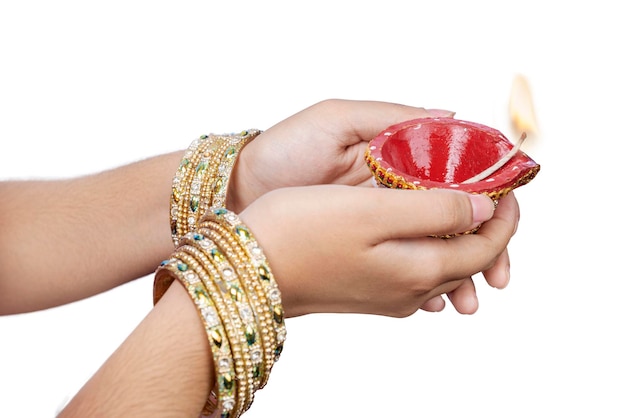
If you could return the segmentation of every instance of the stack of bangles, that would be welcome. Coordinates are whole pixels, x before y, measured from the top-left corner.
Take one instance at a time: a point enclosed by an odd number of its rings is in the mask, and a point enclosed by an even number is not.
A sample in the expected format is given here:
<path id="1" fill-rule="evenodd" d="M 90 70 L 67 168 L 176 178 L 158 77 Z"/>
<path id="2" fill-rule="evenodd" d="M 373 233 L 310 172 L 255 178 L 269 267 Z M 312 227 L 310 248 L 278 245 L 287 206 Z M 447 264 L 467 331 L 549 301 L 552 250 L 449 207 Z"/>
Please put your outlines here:
<path id="1" fill-rule="evenodd" d="M 178 280 L 187 290 L 205 327 L 215 371 L 216 384 L 209 394 L 202 415 L 209 415 L 219 409 L 222 418 L 237 418 L 251 407 L 256 390 L 265 387 L 274 363 L 279 359 L 286 336 L 281 295 L 266 258 L 252 233 L 236 214 L 224 208 L 228 182 L 236 157 L 243 146 L 261 132 L 255 129 L 236 134 L 202 136 L 191 144 L 182 160 L 172 184 L 171 211 L 172 237 L 176 247 L 172 255 L 156 269 L 152 302 L 157 303 L 174 280 Z"/>

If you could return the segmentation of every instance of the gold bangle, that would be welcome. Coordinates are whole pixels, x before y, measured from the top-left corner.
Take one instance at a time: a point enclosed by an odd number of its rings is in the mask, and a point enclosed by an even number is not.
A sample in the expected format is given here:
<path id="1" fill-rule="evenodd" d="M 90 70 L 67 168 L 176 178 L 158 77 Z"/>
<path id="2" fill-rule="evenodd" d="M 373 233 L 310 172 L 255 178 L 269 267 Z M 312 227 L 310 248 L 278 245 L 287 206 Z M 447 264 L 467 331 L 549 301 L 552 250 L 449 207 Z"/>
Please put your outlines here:
<path id="1" fill-rule="evenodd" d="M 280 356 L 286 339 L 286 328 L 284 322 L 284 313 L 282 305 L 282 297 L 279 289 L 264 253 L 253 234 L 235 213 L 223 208 L 212 208 L 205 213 L 199 222 L 201 227 L 207 226 L 212 222 L 219 224 L 226 228 L 239 244 L 242 249 L 246 252 L 249 259 L 248 267 L 254 270 L 254 273 L 261 284 L 263 288 L 267 304 L 271 312 L 273 328 L 276 336 L 276 344 L 273 355 L 276 362 Z"/>
<path id="2" fill-rule="evenodd" d="M 172 182 L 172 191 L 170 201 L 170 224 L 173 243 L 178 246 L 178 240 L 186 233 L 195 230 L 198 218 L 211 206 L 225 206 L 230 177 L 237 158 L 242 148 L 250 141 L 260 134 L 261 130 L 251 129 L 235 134 L 211 135 L 204 135 L 194 140 L 188 148 L 183 157 Z"/>
<path id="3" fill-rule="evenodd" d="M 196 150 L 197 157 L 195 165 L 191 171 L 191 173 L 185 180 L 186 182 L 183 187 L 183 203 L 179 208 L 183 211 L 177 220 L 177 229 L 178 233 L 175 239 L 179 239 L 186 232 L 195 230 L 197 220 L 203 212 L 201 206 L 205 205 L 204 201 L 211 198 L 210 191 L 211 186 L 215 179 L 215 173 L 219 164 L 219 157 L 225 144 L 221 137 L 210 135 L 202 141 Z"/>
<path id="4" fill-rule="evenodd" d="M 155 276 L 153 295 L 153 301 L 155 305 L 175 279 L 179 280 L 183 285 L 194 303 L 205 328 L 212 354 L 216 376 L 216 386 L 212 389 L 207 397 L 207 401 L 203 409 L 203 414 L 209 414 L 220 408 L 226 412 L 234 408 L 236 384 L 233 356 L 224 326 L 214 302 L 201 279 L 202 271 L 196 263 L 188 264 L 188 259 L 182 252 L 176 251 L 169 260 L 164 261 L 157 270 Z"/>
<path id="5" fill-rule="evenodd" d="M 243 348 L 239 338 L 240 320 L 236 315 L 229 299 L 223 297 L 215 281 L 214 271 L 210 265 L 210 261 L 196 258 L 198 254 L 194 247 L 184 245 L 178 248 L 183 252 L 178 256 L 185 262 L 196 267 L 200 265 L 202 270 L 199 275 L 207 290 L 209 296 L 213 301 L 224 328 L 225 332 L 223 340 L 227 340 L 230 347 L 231 361 L 234 366 L 234 376 L 226 375 L 216 375 L 218 399 L 218 407 L 221 407 L 222 412 L 237 417 L 245 411 L 244 406 L 247 402 L 249 390 L 247 372 L 250 366 L 245 362 Z M 214 357 L 214 362 L 220 361 Z"/>
<path id="6" fill-rule="evenodd" d="M 241 391 L 235 411 L 246 411 L 252 403 L 256 389 L 254 371 L 261 359 L 255 353 L 262 353 L 258 337 L 259 333 L 255 313 L 241 284 L 237 270 L 230 263 L 224 247 L 198 230 L 191 241 L 188 234 L 180 240 L 186 250 L 205 267 L 210 277 L 203 278 L 208 289 L 216 294 L 211 293 L 212 297 L 221 298 L 224 304 L 223 314 L 229 316 L 228 320 L 232 325 L 232 331 L 228 334 L 234 351 L 241 354 L 244 370 L 237 377 L 241 387 Z"/>
<path id="7" fill-rule="evenodd" d="M 275 339 L 273 333 L 269 332 L 269 328 L 267 319 L 269 310 L 262 289 L 249 273 L 249 262 L 233 243 L 232 238 L 228 233 L 224 234 L 220 231 L 209 228 L 200 227 L 197 231 L 206 236 L 222 248 L 239 276 L 242 289 L 246 293 L 256 326 L 254 336 L 255 343 L 250 352 L 251 358 L 253 363 L 252 376 L 255 391 L 263 387 L 273 364 L 273 357 L 267 355 L 268 351 L 272 349 Z"/>
<path id="8" fill-rule="evenodd" d="M 207 208 L 212 207 L 225 207 L 228 188 L 231 175 L 238 156 L 242 148 L 253 139 L 263 132 L 257 129 L 249 129 L 236 134 L 228 135 L 224 137 L 228 145 L 222 154 L 218 168 L 216 181 L 213 186 L 213 191 L 211 199 L 208 203 Z"/>
<path id="9" fill-rule="evenodd" d="M 215 369 L 215 385 L 208 395 L 202 414 L 210 414 L 219 409 L 222 417 L 237 418 L 251 407 L 256 390 L 263 388 L 269 379 L 269 375 L 282 350 L 286 336 L 280 291 L 275 281 L 263 252 L 249 230 L 234 213 L 222 208 L 210 208 L 201 218 L 196 230 L 179 237 L 177 248 L 170 258 L 156 269 L 153 291 L 153 301 L 155 305 L 174 280 L 178 279 L 186 288 L 205 326 Z"/>
<path id="10" fill-rule="evenodd" d="M 267 382 L 275 360 L 276 340 L 276 334 L 273 327 L 271 310 L 264 290 L 257 276 L 251 260 L 230 232 L 221 225 L 203 218 L 199 231 L 207 235 L 222 247 L 227 248 L 229 257 L 236 266 L 250 300 L 259 322 L 260 335 L 263 345 L 262 357 L 263 361 L 258 368 L 254 370 L 255 384 L 258 389 L 263 388 Z"/>
<path id="11" fill-rule="evenodd" d="M 176 173 L 172 181 L 172 191 L 170 199 L 170 223 L 172 238 L 177 246 L 177 239 L 186 228 L 183 224 L 186 220 L 186 209 L 190 202 L 189 191 L 191 184 L 191 180 L 198 165 L 199 160 L 204 151 L 204 147 L 211 143 L 208 142 L 209 136 L 203 135 L 192 142 L 186 151 L 182 158 Z"/>

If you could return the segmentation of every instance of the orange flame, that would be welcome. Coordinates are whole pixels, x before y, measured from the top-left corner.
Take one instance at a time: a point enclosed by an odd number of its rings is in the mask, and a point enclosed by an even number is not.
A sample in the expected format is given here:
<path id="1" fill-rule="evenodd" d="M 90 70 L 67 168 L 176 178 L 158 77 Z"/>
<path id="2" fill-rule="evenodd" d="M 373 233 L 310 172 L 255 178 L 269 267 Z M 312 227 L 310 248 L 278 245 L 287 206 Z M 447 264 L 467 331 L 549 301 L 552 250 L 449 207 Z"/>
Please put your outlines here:
<path id="1" fill-rule="evenodd" d="M 530 136 L 535 136 L 539 134 L 539 131 L 530 87 L 527 79 L 521 75 L 517 75 L 514 79 L 511 88 L 509 103 L 509 115 L 512 126 L 518 136 L 525 132 Z"/>

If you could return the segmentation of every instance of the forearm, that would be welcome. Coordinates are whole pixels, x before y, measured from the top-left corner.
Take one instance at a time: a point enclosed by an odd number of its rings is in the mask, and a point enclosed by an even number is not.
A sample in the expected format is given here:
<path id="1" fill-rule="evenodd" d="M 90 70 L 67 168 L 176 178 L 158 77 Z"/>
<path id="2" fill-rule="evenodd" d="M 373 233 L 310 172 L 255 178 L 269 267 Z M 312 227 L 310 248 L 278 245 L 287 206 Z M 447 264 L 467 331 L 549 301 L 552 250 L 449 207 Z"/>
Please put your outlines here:
<path id="1" fill-rule="evenodd" d="M 79 392 L 58 417 L 128 417 L 197 417 L 205 402 L 210 389 L 214 384 L 214 373 L 210 350 L 205 331 L 193 304 L 182 286 L 176 280 L 147 317 Z"/>
<path id="2" fill-rule="evenodd" d="M 177 152 L 152 158 L 101 173 L 75 179 L 48 181 L 21 181 L 0 183 L 0 285 L 0 314 L 30 311 L 58 305 L 93 295 L 152 272 L 161 260 L 168 257 L 173 248 L 169 227 L 169 200 L 172 179 L 183 153 Z"/>

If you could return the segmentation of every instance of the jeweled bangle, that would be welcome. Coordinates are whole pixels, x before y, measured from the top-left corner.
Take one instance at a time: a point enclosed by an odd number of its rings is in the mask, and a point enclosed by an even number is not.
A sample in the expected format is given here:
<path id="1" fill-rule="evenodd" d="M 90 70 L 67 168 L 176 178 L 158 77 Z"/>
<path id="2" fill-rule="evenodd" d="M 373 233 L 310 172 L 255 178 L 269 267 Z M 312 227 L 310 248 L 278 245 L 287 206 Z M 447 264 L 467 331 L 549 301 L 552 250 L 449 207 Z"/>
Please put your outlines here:
<path id="1" fill-rule="evenodd" d="M 239 243 L 242 249 L 247 252 L 250 261 L 249 266 L 253 268 L 256 275 L 264 290 L 272 316 L 273 327 L 276 335 L 276 346 L 273 354 L 276 362 L 280 356 L 286 337 L 286 329 L 284 321 L 284 313 L 282 305 L 282 297 L 279 289 L 264 253 L 253 234 L 242 222 L 236 214 L 224 208 L 212 208 L 205 213 L 199 223 L 200 227 L 208 226 L 212 222 L 219 224 L 229 230 L 231 234 Z"/>
<path id="2" fill-rule="evenodd" d="M 195 232 L 189 232 L 179 238 L 179 244 L 172 257 L 157 269 L 153 292 L 153 300 L 156 304 L 173 280 L 178 279 L 186 288 L 205 326 L 215 367 L 216 385 L 208 395 L 203 413 L 209 414 L 219 409 L 223 418 L 237 418 L 251 406 L 256 391 L 266 384 L 270 371 L 280 355 L 286 337 L 280 293 L 261 249 L 248 229 L 235 214 L 225 209 L 211 209 L 202 217 Z"/>
<path id="3" fill-rule="evenodd" d="M 260 337 L 263 347 L 262 353 L 258 353 L 253 358 L 255 362 L 255 369 L 253 374 L 255 385 L 257 389 L 264 387 L 268 379 L 275 360 L 275 351 L 277 347 L 277 338 L 273 325 L 272 312 L 265 292 L 250 258 L 230 231 L 221 225 L 202 217 L 198 231 L 210 238 L 226 251 L 231 262 L 235 265 L 242 282 L 251 302 L 260 331 Z"/>
<path id="4" fill-rule="evenodd" d="M 216 386 L 207 397 L 207 401 L 203 410 L 203 414 L 210 414 L 218 408 L 228 412 L 234 407 L 236 386 L 233 356 L 225 329 L 214 302 L 201 279 L 202 269 L 198 272 L 194 267 L 198 267 L 195 263 L 190 265 L 185 254 L 178 250 L 156 270 L 153 293 L 153 303 L 156 304 L 174 280 L 179 280 L 185 288 L 194 303 L 205 328 L 212 354 L 216 376 Z"/>
<path id="5" fill-rule="evenodd" d="M 273 357 L 267 355 L 268 350 L 272 351 L 275 344 L 274 332 L 270 332 L 271 323 L 268 323 L 269 311 L 262 288 L 249 272 L 250 262 L 236 245 L 228 232 L 218 231 L 200 226 L 197 232 L 207 237 L 218 246 L 228 259 L 227 263 L 220 257 L 213 257 L 213 260 L 222 263 L 218 268 L 226 274 L 221 275 L 227 279 L 232 275 L 233 265 L 239 280 L 238 286 L 246 293 L 250 310 L 241 317 L 249 323 L 246 329 L 246 340 L 250 349 L 249 352 L 253 367 L 251 371 L 251 377 L 255 390 L 262 388 L 274 361 Z M 210 250 L 207 246 L 204 250 Z M 213 255 L 213 248 L 210 255 Z"/>
<path id="6" fill-rule="evenodd" d="M 172 191 L 170 199 L 170 224 L 173 239 L 176 245 L 181 231 L 186 231 L 186 226 L 182 223 L 186 221 L 186 210 L 190 202 L 190 191 L 192 178 L 205 147 L 211 144 L 207 135 L 203 135 L 192 142 L 183 156 L 172 182 Z"/>
<path id="7" fill-rule="evenodd" d="M 204 266 L 209 276 L 204 278 L 205 284 L 211 293 L 212 298 L 223 300 L 225 308 L 221 310 L 230 316 L 229 320 L 233 328 L 229 331 L 229 339 L 234 352 L 240 353 L 245 375 L 237 375 L 242 391 L 238 399 L 242 403 L 237 405 L 235 411 L 248 409 L 253 402 L 254 394 L 258 387 L 255 383 L 255 369 L 260 366 L 262 348 L 258 338 L 259 332 L 254 310 L 240 280 L 237 267 L 232 265 L 227 254 L 228 249 L 206 236 L 204 231 L 200 230 L 193 233 L 189 233 L 181 238 L 182 247 Z"/>
<path id="8" fill-rule="evenodd" d="M 210 261 L 200 256 L 198 251 L 194 246 L 182 245 L 179 249 L 178 258 L 197 269 L 200 277 L 216 309 L 225 331 L 224 338 L 228 340 L 232 357 L 230 361 L 234 367 L 234 375 L 216 373 L 216 380 L 218 399 L 218 407 L 221 407 L 222 415 L 238 417 L 243 413 L 248 402 L 251 384 L 247 376 L 251 366 L 245 359 L 245 348 L 241 336 L 241 321 L 228 296 L 224 297 L 215 280 L 215 272 Z M 216 370 L 222 359 L 214 357 Z"/>
<path id="9" fill-rule="evenodd" d="M 172 182 L 172 192 L 170 202 L 170 223 L 174 244 L 178 245 L 178 239 L 188 232 L 195 230 L 197 219 L 211 206 L 225 206 L 230 176 L 238 155 L 243 147 L 251 140 L 260 134 L 261 130 L 251 129 L 235 134 L 211 135 L 204 135 L 193 141 L 185 153 Z"/>
<path id="10" fill-rule="evenodd" d="M 183 158 L 181 165 L 185 171 L 181 181 L 173 180 L 172 195 L 171 203 L 172 207 L 171 214 L 172 236 L 175 243 L 186 231 L 193 231 L 197 220 L 202 212 L 200 208 L 202 200 L 210 199 L 212 186 L 215 180 L 215 173 L 219 164 L 219 157 L 222 153 L 225 141 L 219 136 L 210 135 L 199 138 L 197 144 L 194 142 L 190 147 L 193 151 L 189 168 L 185 169 L 187 160 Z M 177 194 L 181 197 L 179 201 L 175 202 L 174 198 Z"/>
<path id="11" fill-rule="evenodd" d="M 238 134 L 234 134 L 225 136 L 226 141 L 228 145 L 222 154 L 218 168 L 216 182 L 215 180 L 212 196 L 205 210 L 211 207 L 225 207 L 228 188 L 231 174 L 239 153 L 244 146 L 253 139 L 260 135 L 262 131 L 255 129 L 249 129 Z"/>

